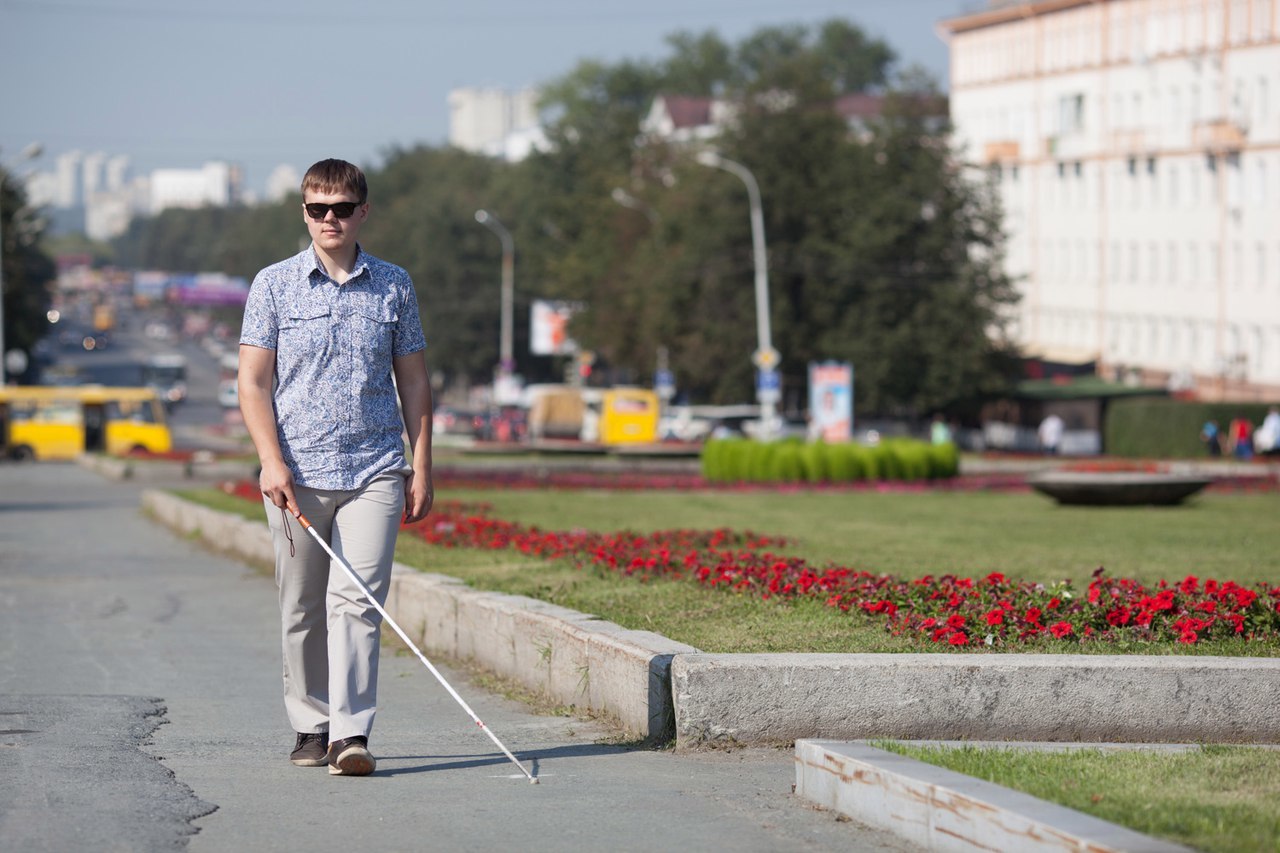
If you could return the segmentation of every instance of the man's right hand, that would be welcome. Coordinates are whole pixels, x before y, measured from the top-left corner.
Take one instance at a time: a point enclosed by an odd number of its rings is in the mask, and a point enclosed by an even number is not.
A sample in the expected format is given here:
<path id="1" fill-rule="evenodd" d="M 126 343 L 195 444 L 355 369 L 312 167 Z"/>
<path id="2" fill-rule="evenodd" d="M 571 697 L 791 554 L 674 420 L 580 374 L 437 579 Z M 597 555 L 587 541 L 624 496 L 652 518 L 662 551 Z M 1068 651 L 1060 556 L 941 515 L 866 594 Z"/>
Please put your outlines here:
<path id="1" fill-rule="evenodd" d="M 296 499 L 292 474 L 288 467 L 282 462 L 263 463 L 260 478 L 260 488 L 262 492 L 274 506 L 285 508 L 296 517 L 300 512 Z"/>

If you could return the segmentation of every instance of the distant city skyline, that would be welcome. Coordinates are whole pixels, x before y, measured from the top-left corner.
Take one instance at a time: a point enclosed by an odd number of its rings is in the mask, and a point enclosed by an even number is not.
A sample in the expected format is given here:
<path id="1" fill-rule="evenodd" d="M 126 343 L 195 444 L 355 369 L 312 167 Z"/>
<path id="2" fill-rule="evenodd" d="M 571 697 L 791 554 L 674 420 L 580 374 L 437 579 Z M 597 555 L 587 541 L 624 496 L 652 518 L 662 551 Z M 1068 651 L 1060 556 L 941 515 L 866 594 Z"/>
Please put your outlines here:
<path id="1" fill-rule="evenodd" d="M 749 0 L 655 0 L 641 8 L 609 0 L 544 0 L 534 12 L 512 0 L 478 0 L 459 10 L 401 0 L 369 2 L 356 13 L 336 0 L 285 0 L 267 7 L 244 0 L 229 0 L 215 7 L 184 0 L 163 5 L 145 0 L 0 0 L 0 78 L 11 82 L 0 89 L 0 163 L 12 164 L 26 144 L 40 142 L 45 154 L 34 166 L 48 172 L 65 152 L 127 158 L 135 176 L 164 168 L 195 168 L 214 160 L 241 167 L 246 189 L 259 198 L 266 194 L 270 174 L 281 165 L 301 171 L 317 159 L 334 155 L 375 167 L 394 148 L 447 144 L 449 115 L 448 91 L 461 87 L 521 88 L 541 85 L 572 70 L 579 61 L 657 60 L 667 53 L 664 37 L 675 32 L 714 30 L 731 43 L 762 27 L 847 19 L 888 42 L 898 54 L 900 66 L 921 65 L 947 86 L 947 48 L 934 30 L 937 22 L 982 4 L 980 0 L 795 0 L 782 6 Z"/>

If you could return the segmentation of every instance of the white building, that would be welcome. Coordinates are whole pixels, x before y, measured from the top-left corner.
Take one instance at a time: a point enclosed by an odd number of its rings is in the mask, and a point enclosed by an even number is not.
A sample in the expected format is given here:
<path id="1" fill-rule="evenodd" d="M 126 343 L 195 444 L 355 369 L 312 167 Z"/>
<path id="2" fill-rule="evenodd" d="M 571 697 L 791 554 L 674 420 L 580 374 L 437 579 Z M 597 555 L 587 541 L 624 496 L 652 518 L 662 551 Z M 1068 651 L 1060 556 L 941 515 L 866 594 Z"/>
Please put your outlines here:
<path id="1" fill-rule="evenodd" d="M 280 202 L 291 193 L 299 193 L 302 179 L 301 175 L 295 167 L 287 164 L 282 164 L 275 167 L 267 178 L 265 190 L 267 202 Z"/>
<path id="2" fill-rule="evenodd" d="M 539 93 L 531 88 L 514 91 L 495 88 L 468 87 L 450 91 L 448 98 L 450 113 L 449 144 L 467 151 L 512 160 L 520 160 L 534 150 L 545 147 L 546 139 L 542 133 L 537 105 Z"/>
<path id="3" fill-rule="evenodd" d="M 219 161 L 206 162 L 200 169 L 160 169 L 152 172 L 150 180 L 150 212 L 154 214 L 168 208 L 197 208 L 207 206 L 226 206 L 239 199 L 240 178 L 238 169 L 230 164 Z"/>
<path id="4" fill-rule="evenodd" d="M 1280 397 L 1280 0 L 1040 0 L 994 6 L 938 25 L 951 50 L 951 115 L 966 159 L 990 170 L 1003 201 L 1010 240 L 1007 265 L 1024 293 L 1014 329 L 1027 351 L 1053 361 L 1098 362 L 1102 375 L 1193 389 L 1204 398 Z"/>

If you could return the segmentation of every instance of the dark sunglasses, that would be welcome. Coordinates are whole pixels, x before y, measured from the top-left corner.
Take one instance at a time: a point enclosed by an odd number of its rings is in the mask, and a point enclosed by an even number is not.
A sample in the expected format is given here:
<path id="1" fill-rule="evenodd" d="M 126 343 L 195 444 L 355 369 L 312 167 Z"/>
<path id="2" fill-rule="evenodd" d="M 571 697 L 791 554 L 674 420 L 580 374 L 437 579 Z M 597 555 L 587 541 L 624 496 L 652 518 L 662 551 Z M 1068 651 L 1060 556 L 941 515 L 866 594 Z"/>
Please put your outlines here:
<path id="1" fill-rule="evenodd" d="M 303 204 L 307 215 L 314 220 L 323 221 L 331 209 L 338 219 L 346 219 L 352 216 L 356 209 L 360 204 L 356 202 L 340 202 L 335 204 L 312 203 Z"/>

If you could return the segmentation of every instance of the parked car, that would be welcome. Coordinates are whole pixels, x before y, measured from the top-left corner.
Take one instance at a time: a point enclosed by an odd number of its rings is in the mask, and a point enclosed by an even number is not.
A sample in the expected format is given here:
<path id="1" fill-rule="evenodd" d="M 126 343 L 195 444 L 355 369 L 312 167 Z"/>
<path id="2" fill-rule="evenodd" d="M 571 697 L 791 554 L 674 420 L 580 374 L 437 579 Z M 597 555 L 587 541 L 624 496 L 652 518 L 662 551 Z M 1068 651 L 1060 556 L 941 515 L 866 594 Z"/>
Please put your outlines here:
<path id="1" fill-rule="evenodd" d="M 445 405 L 441 405 L 436 407 L 433 413 L 433 432 L 437 435 L 446 435 L 475 436 L 477 431 L 481 424 L 479 413 L 469 410 Z"/>
<path id="2" fill-rule="evenodd" d="M 528 419 L 526 410 L 519 407 L 505 406 L 480 415 L 476 437 L 487 441 L 508 442 L 523 441 L 528 435 Z"/>

